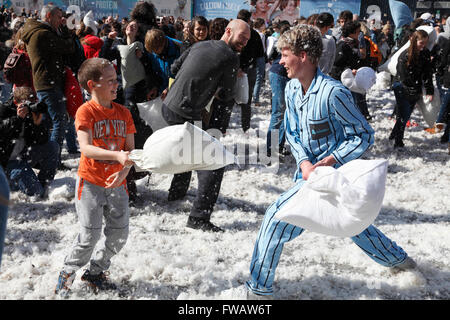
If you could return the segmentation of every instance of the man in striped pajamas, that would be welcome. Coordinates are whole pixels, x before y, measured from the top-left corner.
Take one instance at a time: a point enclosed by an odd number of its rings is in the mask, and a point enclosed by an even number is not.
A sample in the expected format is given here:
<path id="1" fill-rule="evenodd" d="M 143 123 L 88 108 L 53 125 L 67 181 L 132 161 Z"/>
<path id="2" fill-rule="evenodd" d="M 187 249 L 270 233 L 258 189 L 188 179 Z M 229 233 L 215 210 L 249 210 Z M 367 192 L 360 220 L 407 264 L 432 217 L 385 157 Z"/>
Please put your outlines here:
<path id="1" fill-rule="evenodd" d="M 282 35 L 277 43 L 278 49 L 282 54 L 281 64 L 286 68 L 288 75 L 292 80 L 287 84 L 285 92 L 287 108 L 285 115 L 286 138 L 290 145 L 298 166 L 295 176 L 296 185 L 278 198 L 267 210 L 257 238 L 250 267 L 251 278 L 246 283 L 250 296 L 269 296 L 273 294 L 272 286 L 277 266 L 285 243 L 292 240 L 302 234 L 304 229 L 273 218 L 280 209 L 304 184 L 313 170 L 319 166 L 332 166 L 336 168 L 352 160 L 359 158 L 374 142 L 374 131 L 355 105 L 351 93 L 339 82 L 323 74 L 317 67 L 322 51 L 321 33 L 314 26 L 300 25 Z M 370 226 L 352 239 L 370 258 L 384 266 L 402 270 L 415 268 L 416 264 L 404 251 L 374 226 Z"/>

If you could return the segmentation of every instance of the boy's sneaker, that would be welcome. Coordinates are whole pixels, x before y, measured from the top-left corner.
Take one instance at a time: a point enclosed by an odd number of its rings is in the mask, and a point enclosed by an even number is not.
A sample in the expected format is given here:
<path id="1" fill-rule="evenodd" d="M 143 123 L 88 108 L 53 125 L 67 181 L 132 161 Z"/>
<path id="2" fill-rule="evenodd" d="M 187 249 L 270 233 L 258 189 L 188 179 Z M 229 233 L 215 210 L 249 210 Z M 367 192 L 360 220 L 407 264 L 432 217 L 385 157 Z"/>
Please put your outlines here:
<path id="1" fill-rule="evenodd" d="M 70 292 L 70 287 L 73 282 L 75 278 L 75 272 L 68 273 L 64 271 L 61 271 L 59 275 L 57 284 L 55 290 L 55 294 L 58 294 L 62 296 L 67 296 Z"/>
<path id="2" fill-rule="evenodd" d="M 100 272 L 99 274 L 93 275 L 95 274 L 90 274 L 90 270 L 86 270 L 83 275 L 82 274 L 81 280 L 87 282 L 88 286 L 92 289 L 93 289 L 96 294 L 98 291 L 115 290 L 117 289 L 117 287 L 114 283 L 110 282 L 108 277 L 110 273 L 106 272 Z"/>

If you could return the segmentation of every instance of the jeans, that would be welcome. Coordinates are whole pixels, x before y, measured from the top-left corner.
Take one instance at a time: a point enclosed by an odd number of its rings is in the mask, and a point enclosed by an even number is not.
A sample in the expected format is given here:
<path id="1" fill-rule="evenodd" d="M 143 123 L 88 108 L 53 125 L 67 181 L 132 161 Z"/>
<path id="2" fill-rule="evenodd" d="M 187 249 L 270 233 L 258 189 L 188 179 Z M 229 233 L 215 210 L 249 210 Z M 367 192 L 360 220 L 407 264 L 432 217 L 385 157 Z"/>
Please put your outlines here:
<path id="1" fill-rule="evenodd" d="M 289 80 L 289 78 L 280 75 L 273 72 L 269 72 L 269 80 L 272 92 L 272 113 L 269 128 L 267 134 L 267 153 L 269 157 L 271 154 L 271 143 L 272 139 L 273 131 L 277 130 L 279 131 L 278 138 L 278 144 L 280 149 L 283 148 L 285 141 L 284 113 L 286 108 L 285 95 L 284 93 L 286 85 Z"/>
<path id="2" fill-rule="evenodd" d="M 0 266 L 1 268 L 1 263 L 5 237 L 6 233 L 7 220 L 8 216 L 8 208 L 7 201 L 9 201 L 9 189 L 8 182 L 2 167 L 0 165 Z"/>
<path id="3" fill-rule="evenodd" d="M 58 166 L 58 156 L 60 149 L 58 144 L 53 141 L 48 141 L 46 144 L 33 146 L 24 152 L 16 159 L 8 161 L 6 172 L 10 182 L 11 191 L 21 191 L 30 196 L 44 196 L 46 185 L 53 180 Z M 39 164 L 39 172 L 37 177 L 32 168 L 38 164 Z"/>
<path id="4" fill-rule="evenodd" d="M 74 119 L 70 117 L 69 121 L 65 137 L 68 152 L 71 153 L 75 153 L 78 151 L 77 138 L 76 132 L 74 124 Z"/>
<path id="5" fill-rule="evenodd" d="M 259 99 L 261 88 L 264 83 L 265 77 L 265 58 L 264 56 L 262 57 L 256 58 L 256 80 L 253 92 L 253 100 L 255 103 L 259 103 Z"/>
<path id="6" fill-rule="evenodd" d="M 267 210 L 258 234 L 254 249 L 250 267 L 250 280 L 246 282 L 246 286 L 256 294 L 263 295 L 270 295 L 274 292 L 272 286 L 275 276 L 275 272 L 282 253 L 284 244 L 294 239 L 303 233 L 304 229 L 294 225 L 275 219 L 274 217 L 284 204 L 296 194 L 306 182 L 302 180 L 293 187 L 279 197 Z M 402 248 L 388 238 L 379 230 L 371 225 L 361 233 L 351 238 L 354 243 L 375 262 L 387 267 L 393 267 L 405 261 L 407 255 Z"/>
<path id="7" fill-rule="evenodd" d="M 450 89 L 449 89 L 442 87 L 441 90 L 441 106 L 436 123 L 447 123 L 450 121 L 449 117 L 449 113 L 450 93 Z"/>
<path id="8" fill-rule="evenodd" d="M 365 118 L 368 119 L 370 116 L 368 109 L 366 98 L 366 95 L 364 94 L 359 93 L 355 92 L 351 92 L 352 95 L 354 99 L 356 105 Z"/>
<path id="9" fill-rule="evenodd" d="M 412 113 L 417 102 L 420 98 L 420 95 L 415 96 L 411 96 L 407 94 L 406 90 L 400 82 L 396 82 L 393 84 L 393 88 L 395 96 L 398 109 L 396 116 L 396 122 L 392 130 L 390 138 L 395 138 L 395 144 L 399 145 L 403 144 L 403 139 L 407 121 L 409 120 Z"/>
<path id="10" fill-rule="evenodd" d="M 60 162 L 60 152 L 61 152 L 66 134 L 66 130 L 68 126 L 69 122 L 63 90 L 58 87 L 53 88 L 53 89 L 37 91 L 37 95 L 40 101 L 42 101 L 46 103 L 48 107 L 48 114 L 50 117 L 52 124 L 52 128 L 50 138 L 51 141 L 57 142 L 59 146 L 58 163 Z"/>
<path id="11" fill-rule="evenodd" d="M 6 81 L 4 78 L 3 71 L 0 71 L 0 102 L 3 103 L 7 102 L 10 98 L 12 94 L 12 84 L 7 82 Z"/>

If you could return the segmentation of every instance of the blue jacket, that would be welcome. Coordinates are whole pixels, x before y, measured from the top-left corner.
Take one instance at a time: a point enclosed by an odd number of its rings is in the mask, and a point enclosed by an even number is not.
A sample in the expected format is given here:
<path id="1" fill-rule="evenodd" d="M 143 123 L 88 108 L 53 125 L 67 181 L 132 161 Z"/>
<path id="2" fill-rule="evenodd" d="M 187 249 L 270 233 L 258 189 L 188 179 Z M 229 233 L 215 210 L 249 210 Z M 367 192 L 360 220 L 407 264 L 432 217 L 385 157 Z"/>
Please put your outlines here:
<path id="1" fill-rule="evenodd" d="M 345 163 L 358 158 L 374 143 L 374 131 L 356 106 L 349 90 L 340 82 L 324 74 L 317 68 L 317 73 L 305 95 L 303 95 L 301 84 L 297 78 L 288 82 L 285 91 L 285 97 L 287 106 L 284 120 L 286 131 L 286 138 L 290 145 L 298 167 L 294 180 L 301 179 L 300 164 L 307 159 L 313 164 L 332 154 L 337 162 L 335 166 L 337 168 Z"/>
<path id="2" fill-rule="evenodd" d="M 181 41 L 165 36 L 168 40 L 168 44 L 166 48 L 162 54 L 158 55 L 154 53 L 150 54 L 151 62 L 153 71 L 160 77 L 161 83 L 158 89 L 159 94 L 167 88 L 169 83 L 169 78 L 175 78 L 171 71 L 171 66 L 174 61 L 180 56 L 180 47 L 182 43 Z"/>

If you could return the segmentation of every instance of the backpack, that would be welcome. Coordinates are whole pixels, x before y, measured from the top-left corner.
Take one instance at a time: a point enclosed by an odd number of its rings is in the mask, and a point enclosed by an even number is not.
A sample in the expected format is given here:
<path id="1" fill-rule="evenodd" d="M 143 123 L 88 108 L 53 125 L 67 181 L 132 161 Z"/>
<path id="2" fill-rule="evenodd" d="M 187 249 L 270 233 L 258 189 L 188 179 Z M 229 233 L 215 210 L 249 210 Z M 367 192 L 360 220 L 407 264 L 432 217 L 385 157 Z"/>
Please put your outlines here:
<path id="1" fill-rule="evenodd" d="M 382 54 L 378 47 L 378 45 L 374 42 L 367 36 L 364 36 L 364 37 L 370 44 L 370 56 L 371 58 L 375 58 L 377 60 L 378 64 L 380 64 L 382 60 Z"/>
<path id="2" fill-rule="evenodd" d="M 26 77 L 31 74 L 26 70 L 31 70 L 31 64 L 25 60 L 27 60 L 24 53 L 20 53 L 14 50 L 8 55 L 3 67 L 4 78 L 8 83 L 12 83 L 19 87 L 25 85 L 23 84 L 29 83 L 29 79 Z"/>

